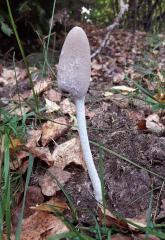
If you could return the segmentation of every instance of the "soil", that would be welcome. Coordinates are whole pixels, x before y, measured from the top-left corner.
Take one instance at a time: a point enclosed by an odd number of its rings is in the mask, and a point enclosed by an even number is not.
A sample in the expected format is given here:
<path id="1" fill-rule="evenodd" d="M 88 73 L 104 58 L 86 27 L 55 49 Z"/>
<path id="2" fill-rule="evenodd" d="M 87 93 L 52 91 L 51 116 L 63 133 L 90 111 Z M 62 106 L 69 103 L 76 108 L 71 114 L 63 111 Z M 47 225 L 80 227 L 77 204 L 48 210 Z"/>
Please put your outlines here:
<path id="1" fill-rule="evenodd" d="M 134 122 L 129 119 L 128 114 L 132 109 L 122 109 L 113 103 L 111 102 L 107 103 L 105 110 L 105 102 L 100 102 L 96 109 L 93 105 L 92 109 L 96 114 L 92 121 L 88 121 L 89 130 L 89 139 L 105 146 L 109 149 L 127 158 L 140 166 L 159 174 L 160 176 L 164 177 L 165 165 L 164 161 L 165 155 L 165 138 L 161 136 L 157 136 L 150 133 L 146 133 L 138 130 Z M 157 177 L 156 177 L 145 170 L 134 166 L 119 158 L 111 154 L 104 152 L 101 159 L 99 149 L 91 144 L 94 160 L 98 169 L 99 161 L 103 161 L 104 173 L 105 189 L 107 193 L 107 203 L 110 209 L 125 217 L 133 218 L 143 214 L 148 209 L 151 198 L 151 190 L 154 189 L 153 206 L 153 210 L 154 212 L 157 201 L 160 201 L 165 198 L 165 191 L 162 191 L 160 200 L 158 197 L 163 180 Z M 65 186 L 67 191 L 72 197 L 73 201 L 79 212 L 81 221 L 88 222 L 91 217 L 90 212 L 85 210 L 90 209 L 96 210 L 96 203 L 92 195 L 89 177 L 81 172 L 81 173 L 75 175 L 69 183 Z M 76 182 L 78 178 L 80 182 Z"/>
<path id="2" fill-rule="evenodd" d="M 137 124 L 138 116 L 142 119 L 153 112 L 151 108 L 142 101 L 136 100 L 132 100 L 127 97 L 123 98 L 119 93 L 119 97 L 109 100 L 103 98 L 103 93 L 108 90 L 113 86 L 113 78 L 104 71 L 104 66 L 102 66 L 100 77 L 93 77 L 90 87 L 86 102 L 87 107 L 96 114 L 93 119 L 88 121 L 88 131 L 90 140 L 96 142 L 125 157 L 143 168 L 137 167 L 115 156 L 104 151 L 101 151 L 102 156 L 100 158 L 100 149 L 91 144 L 92 152 L 97 169 L 99 169 L 99 162 L 103 161 L 105 187 L 107 204 L 111 211 L 120 214 L 125 217 L 135 218 L 140 215 L 146 215 L 146 211 L 149 207 L 149 204 L 152 198 L 152 209 L 153 213 L 159 214 L 161 200 L 165 198 L 165 193 L 164 189 L 159 193 L 165 176 L 165 137 L 164 133 L 159 135 L 143 130 L 138 130 Z M 80 221 L 85 222 L 91 221 L 91 213 L 85 209 L 92 209 L 94 212 L 96 208 L 96 202 L 92 196 L 92 192 L 89 177 L 82 173 L 75 175 L 71 181 L 65 186 L 68 193 L 71 195 L 80 215 Z M 128 49 L 139 47 L 146 37 L 145 33 L 140 33 L 140 38 L 138 39 L 138 35 L 121 31 L 121 39 L 123 39 L 121 47 L 125 46 Z M 102 61 L 109 60 L 108 52 L 110 56 L 115 55 L 115 50 L 112 51 L 113 45 L 113 40 L 111 45 L 102 54 Z M 131 59 L 136 62 L 141 55 L 139 53 L 129 57 L 128 56 L 127 60 Z M 114 69 L 123 68 L 122 64 L 116 62 Z M 144 169 L 147 169 L 163 177 L 162 178 L 157 177 Z M 127 36 L 130 34 L 133 41 L 128 41 Z M 142 48 L 146 47 L 146 43 L 144 43 Z M 132 65 L 128 61 L 127 66 Z M 119 35 L 116 39 L 120 39 Z"/>

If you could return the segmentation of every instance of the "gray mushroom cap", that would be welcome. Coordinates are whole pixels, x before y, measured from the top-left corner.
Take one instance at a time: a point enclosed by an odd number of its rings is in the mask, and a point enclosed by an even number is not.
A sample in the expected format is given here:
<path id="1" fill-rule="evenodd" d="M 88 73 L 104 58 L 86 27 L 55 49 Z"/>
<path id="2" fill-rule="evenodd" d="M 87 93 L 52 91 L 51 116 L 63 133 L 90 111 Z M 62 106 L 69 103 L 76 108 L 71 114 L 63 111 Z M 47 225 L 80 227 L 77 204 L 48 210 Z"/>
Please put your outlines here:
<path id="1" fill-rule="evenodd" d="M 57 71 L 58 87 L 63 91 L 69 92 L 73 97 L 78 98 L 82 98 L 86 95 L 89 85 L 90 81 L 91 69 L 90 48 L 89 43 L 86 34 L 82 28 L 78 27 L 75 27 L 71 29 L 71 30 L 68 34 L 64 43 L 59 60 Z"/>

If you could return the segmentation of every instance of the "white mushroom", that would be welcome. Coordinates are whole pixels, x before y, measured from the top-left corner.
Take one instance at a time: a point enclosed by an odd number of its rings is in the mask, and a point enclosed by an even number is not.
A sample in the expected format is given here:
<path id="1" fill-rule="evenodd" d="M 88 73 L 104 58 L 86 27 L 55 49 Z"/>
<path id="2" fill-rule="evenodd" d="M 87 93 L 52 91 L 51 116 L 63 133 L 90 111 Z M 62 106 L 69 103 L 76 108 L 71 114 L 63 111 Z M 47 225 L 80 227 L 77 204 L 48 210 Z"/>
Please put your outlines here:
<path id="1" fill-rule="evenodd" d="M 63 91 L 69 92 L 74 98 L 76 106 L 77 118 L 79 133 L 84 159 L 86 163 L 88 171 L 93 187 L 95 195 L 96 200 L 101 203 L 102 201 L 102 196 L 101 183 L 96 169 L 94 163 L 92 155 L 90 148 L 89 142 L 86 125 L 85 112 L 85 96 L 89 87 L 91 71 L 90 48 L 87 36 L 86 35 L 82 28 L 78 27 L 74 27 L 68 34 L 64 43 L 59 60 L 57 76 L 58 82 L 58 87 Z"/>

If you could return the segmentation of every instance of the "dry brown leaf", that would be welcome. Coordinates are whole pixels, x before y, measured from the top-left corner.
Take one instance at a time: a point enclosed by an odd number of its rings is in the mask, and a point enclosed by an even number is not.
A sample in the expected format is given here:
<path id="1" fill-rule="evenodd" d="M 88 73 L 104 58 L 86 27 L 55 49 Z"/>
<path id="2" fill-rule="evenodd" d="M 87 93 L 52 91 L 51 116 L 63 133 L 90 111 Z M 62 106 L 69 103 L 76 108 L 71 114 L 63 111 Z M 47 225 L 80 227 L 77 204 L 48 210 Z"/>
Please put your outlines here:
<path id="1" fill-rule="evenodd" d="M 62 94 L 52 89 L 49 89 L 51 90 L 47 91 L 46 97 L 51 101 L 56 102 L 60 102 L 61 100 Z"/>
<path id="2" fill-rule="evenodd" d="M 65 202 L 61 199 L 53 197 L 54 198 L 52 198 L 48 201 L 44 203 L 38 205 L 38 204 L 34 207 L 32 207 L 30 208 L 38 211 L 43 211 L 50 212 L 54 213 L 55 211 L 62 212 L 67 209 L 69 208 L 66 202 Z"/>
<path id="3" fill-rule="evenodd" d="M 71 177 L 71 173 L 67 172 L 68 171 L 63 171 L 62 169 L 55 166 L 48 168 L 47 170 L 45 174 L 45 175 L 40 177 L 39 184 L 42 190 L 42 193 L 47 196 L 51 196 L 55 195 L 58 190 L 60 190 L 60 189 L 56 181 L 56 179 L 57 179 L 59 183 L 63 186 L 69 179 Z"/>
<path id="4" fill-rule="evenodd" d="M 20 94 L 15 94 L 12 98 L 12 100 L 17 101 L 18 101 L 18 102 L 23 100 L 32 96 L 31 90 L 27 90 L 22 93 Z"/>
<path id="5" fill-rule="evenodd" d="M 28 188 L 26 198 L 24 212 L 24 218 L 26 218 L 33 214 L 34 213 L 34 209 L 31 208 L 31 206 L 35 206 L 37 204 L 41 204 L 44 200 L 44 196 L 42 194 L 41 189 L 37 186 L 31 186 L 29 187 Z M 22 199 L 21 197 L 21 202 L 19 201 L 18 200 L 18 204 L 17 208 L 12 211 L 12 226 L 15 227 L 17 226 L 19 220 L 20 214 L 22 208 Z"/>
<path id="6" fill-rule="evenodd" d="M 23 221 L 22 228 L 21 236 L 20 240 L 39 240 L 43 239 L 42 236 L 42 234 L 46 233 L 48 231 L 53 229 L 54 230 L 53 233 L 56 234 L 69 231 L 68 230 L 68 229 L 61 220 L 49 213 L 45 212 L 40 212 L 40 211 L 35 213 L 28 218 Z"/>
<path id="7" fill-rule="evenodd" d="M 163 218 L 165 218 L 165 200 L 164 198 L 161 202 L 160 211 L 159 216 L 158 214 L 158 219 Z"/>
<path id="8" fill-rule="evenodd" d="M 12 109 L 12 111 L 10 111 L 11 116 L 12 115 L 16 115 L 21 116 L 28 112 L 29 112 L 30 108 L 30 107 L 25 105 L 23 106 L 24 105 L 19 106 L 12 103 L 9 105 L 8 104 L 9 109 Z"/>
<path id="9" fill-rule="evenodd" d="M 131 92 L 134 92 L 136 89 L 123 85 L 119 86 L 114 86 L 110 89 L 113 90 L 121 91 L 123 94 L 127 94 Z"/>
<path id="10" fill-rule="evenodd" d="M 49 121 L 42 125 L 42 137 L 41 142 L 42 140 L 42 145 L 45 146 L 53 139 L 55 140 L 60 137 L 64 135 L 62 134 L 65 134 L 69 129 L 68 122 L 64 119 L 66 118 L 61 117 L 54 120 L 54 122 L 50 121 Z"/>
<path id="11" fill-rule="evenodd" d="M 60 108 L 61 107 L 54 102 L 50 101 L 49 99 L 45 98 L 46 106 L 45 104 L 47 114 L 48 113 L 57 112 Z"/>
<path id="12" fill-rule="evenodd" d="M 8 85 L 9 84 L 10 86 L 14 86 L 16 83 L 16 78 L 17 80 L 18 81 L 23 80 L 27 75 L 27 70 L 25 69 L 23 69 L 16 67 L 14 71 L 14 69 L 9 69 L 4 67 L 1 73 L 0 78 L 0 83 L 1 81 L 4 85 Z M 16 77 L 15 79 L 15 75 L 16 73 Z"/>
<path id="13" fill-rule="evenodd" d="M 78 164 L 76 165 L 81 165 L 85 170 L 86 168 L 85 161 L 84 161 L 81 148 L 80 141 L 78 138 L 72 138 L 72 139 L 62 144 L 57 146 L 52 155 L 53 160 L 54 162 L 54 166 L 58 167 L 62 169 L 63 169 L 68 165 L 71 163 Z"/>
<path id="14" fill-rule="evenodd" d="M 147 226 L 146 212 L 142 213 L 141 215 L 137 216 L 135 217 L 137 218 L 126 218 L 126 220 L 130 221 L 132 223 L 144 228 Z M 138 228 L 133 226 L 133 225 L 128 223 L 129 227 L 134 230 L 134 229 L 138 229 Z"/>
<path id="15" fill-rule="evenodd" d="M 146 121 L 146 128 L 153 133 L 157 133 L 158 134 L 163 133 L 165 131 L 165 127 L 160 121 L 160 119 L 158 115 L 156 114 L 152 114 L 150 115 L 145 119 Z"/>
<path id="16" fill-rule="evenodd" d="M 20 151 L 15 153 L 16 159 L 17 160 L 10 161 L 10 169 L 15 170 L 21 167 L 23 162 L 23 159 L 26 159 L 29 155 L 29 153 L 24 151 Z"/>
<path id="17" fill-rule="evenodd" d="M 91 74 L 91 76 L 100 76 L 101 75 L 100 71 L 102 68 L 102 64 L 100 64 L 96 61 L 98 60 L 93 60 L 91 64 L 92 69 Z"/>
<path id="18" fill-rule="evenodd" d="M 50 79 L 48 78 L 46 78 L 46 79 L 38 81 L 37 82 L 34 86 L 34 90 L 36 94 L 39 94 L 47 90 L 51 83 Z"/>
<path id="19" fill-rule="evenodd" d="M 20 139 L 15 138 L 11 137 L 10 140 L 10 147 L 9 145 L 10 150 L 14 150 L 19 147 L 22 146 L 22 142 L 21 144 Z"/>
<path id="20" fill-rule="evenodd" d="M 76 109 L 74 104 L 67 98 L 63 100 L 60 104 L 61 111 L 65 114 L 74 115 L 76 113 Z"/>
<path id="21" fill-rule="evenodd" d="M 40 141 L 42 131 L 40 130 L 29 130 L 28 133 L 28 138 L 27 142 L 26 147 L 31 148 L 32 147 L 33 148 L 38 145 L 39 139 Z"/>
<path id="22" fill-rule="evenodd" d="M 30 152 L 34 157 L 38 157 L 41 160 L 46 162 L 49 166 L 52 166 L 53 165 L 53 161 L 54 161 L 51 154 L 49 149 L 46 147 L 33 147 L 31 146 L 27 147 L 26 145 L 26 147 L 29 153 Z"/>

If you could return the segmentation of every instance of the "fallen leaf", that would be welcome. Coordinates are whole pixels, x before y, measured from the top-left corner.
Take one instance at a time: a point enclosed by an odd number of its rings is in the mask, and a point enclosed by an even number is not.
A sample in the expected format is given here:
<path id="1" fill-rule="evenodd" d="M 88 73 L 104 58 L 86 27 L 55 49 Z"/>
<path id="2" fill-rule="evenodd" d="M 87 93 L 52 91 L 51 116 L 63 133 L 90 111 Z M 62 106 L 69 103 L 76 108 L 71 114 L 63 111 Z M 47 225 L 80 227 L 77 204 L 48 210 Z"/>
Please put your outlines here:
<path id="1" fill-rule="evenodd" d="M 121 219 L 118 218 L 114 215 L 107 209 L 104 209 L 102 205 L 101 207 L 100 204 L 98 210 L 99 221 L 101 224 L 105 223 L 107 227 L 112 227 L 110 226 L 114 225 L 121 229 L 129 230 L 129 227 L 127 223 Z"/>
<path id="2" fill-rule="evenodd" d="M 165 127 L 160 121 L 160 119 L 158 115 L 156 114 L 152 114 L 150 115 L 145 119 L 146 121 L 146 128 L 153 133 L 157 133 L 158 134 L 163 133 L 165 131 Z"/>
<path id="3" fill-rule="evenodd" d="M 16 160 L 12 160 L 12 155 L 11 158 L 10 165 L 10 169 L 15 170 L 19 168 L 19 171 L 23 163 L 23 160 L 27 158 L 29 155 L 29 153 L 24 151 L 18 151 L 20 152 L 15 152 L 15 154 Z"/>
<path id="4" fill-rule="evenodd" d="M 114 86 L 110 89 L 113 91 L 121 91 L 124 95 L 129 93 L 132 92 L 136 91 L 136 89 L 123 85 L 119 86 Z"/>
<path id="5" fill-rule="evenodd" d="M 57 91 L 53 89 L 49 89 L 51 90 L 47 91 L 46 96 L 50 101 L 56 102 L 60 102 L 61 100 L 62 94 Z"/>
<path id="6" fill-rule="evenodd" d="M 40 178 L 39 183 L 40 186 L 42 190 L 42 193 L 47 196 L 51 196 L 55 195 L 58 190 L 60 190 L 60 188 L 57 183 L 56 180 L 57 179 L 59 183 L 63 186 L 70 178 L 71 177 L 71 173 L 67 172 L 68 171 L 63 171 L 62 169 L 55 166 L 48 168 L 45 174 Z"/>
<path id="7" fill-rule="evenodd" d="M 24 105 L 18 106 L 18 104 L 16 105 L 12 103 L 9 105 L 8 104 L 9 109 L 12 109 L 10 112 L 11 115 L 15 115 L 22 116 L 26 113 L 29 112 L 30 108 L 30 107 L 25 105 L 23 106 Z"/>
<path id="8" fill-rule="evenodd" d="M 32 207 L 30 208 L 38 211 L 44 211 L 52 213 L 56 212 L 54 211 L 62 212 L 67 209 L 69 209 L 69 208 L 66 202 L 61 199 L 54 197 L 52 198 L 48 201 L 44 203 L 38 205 L 38 204 L 34 207 Z"/>
<path id="9" fill-rule="evenodd" d="M 33 148 L 38 145 L 39 139 L 40 141 L 42 131 L 38 129 L 39 130 L 28 130 L 28 137 L 26 145 L 26 147 L 31 148 L 31 147 Z"/>
<path id="10" fill-rule="evenodd" d="M 36 94 L 39 94 L 47 90 L 51 83 L 50 79 L 48 78 L 46 78 L 46 79 L 38 81 L 37 82 L 34 86 L 34 90 Z M 32 89 L 31 92 L 33 93 Z"/>
<path id="11" fill-rule="evenodd" d="M 20 140 L 20 139 L 15 138 L 11 137 L 10 140 L 10 147 L 9 145 L 10 150 L 14 150 L 19 147 L 23 145 Z"/>
<path id="12" fill-rule="evenodd" d="M 45 98 L 46 106 L 45 104 L 46 110 L 46 112 L 49 113 L 55 112 L 59 110 L 60 108 L 60 106 L 56 104 L 56 103 L 49 100 L 50 99 Z"/>
<path id="13" fill-rule="evenodd" d="M 154 97 L 157 101 L 161 103 L 165 103 L 165 94 L 163 93 L 159 93 L 155 95 L 154 96 Z"/>
<path id="14" fill-rule="evenodd" d="M 51 154 L 49 149 L 46 147 L 34 147 L 30 146 L 28 147 L 26 146 L 27 149 L 29 153 L 31 153 L 34 157 L 38 157 L 41 160 L 47 163 L 49 165 L 47 166 L 51 166 L 53 165 L 53 161 L 54 161 Z"/>
<path id="15" fill-rule="evenodd" d="M 137 218 L 126 218 L 126 220 L 130 221 L 132 223 L 144 228 L 147 226 L 146 212 L 142 213 L 141 215 L 137 216 L 135 217 Z M 130 229 L 134 230 L 137 229 L 138 231 L 138 228 L 134 226 L 133 225 L 128 223 L 128 224 L 130 228 Z"/>
<path id="16" fill-rule="evenodd" d="M 41 142 L 42 140 L 42 145 L 45 146 L 53 139 L 55 140 L 60 137 L 64 135 L 69 129 L 68 122 L 64 119 L 66 118 L 61 117 L 56 119 L 55 118 L 54 122 L 50 121 L 48 121 L 42 125 L 42 135 Z"/>
<path id="17" fill-rule="evenodd" d="M 35 186 L 32 186 L 28 187 L 26 198 L 24 212 L 24 218 L 26 218 L 33 214 L 34 213 L 34 209 L 31 208 L 31 206 L 35 206 L 37 204 L 41 204 L 44 200 L 44 198 L 39 187 Z M 19 220 L 20 214 L 22 207 L 22 200 L 17 207 L 12 213 L 12 224 L 15 228 L 17 225 Z"/>
<path id="18" fill-rule="evenodd" d="M 60 104 L 61 111 L 65 114 L 74 115 L 76 113 L 76 109 L 74 104 L 67 98 L 63 100 Z"/>
<path id="19" fill-rule="evenodd" d="M 45 212 L 38 211 L 32 215 L 28 218 L 23 220 L 22 226 L 22 230 L 20 240 L 39 240 L 43 239 L 42 236 L 42 234 L 46 233 L 48 231 L 53 229 L 54 230 L 53 233 L 56 234 L 69 231 L 68 230 L 68 229 L 60 219 L 49 213 Z"/>
<path id="20" fill-rule="evenodd" d="M 19 94 L 15 94 L 12 98 L 13 101 L 18 101 L 19 102 L 28 98 L 32 96 L 31 90 L 28 90 L 24 91 L 25 92 Z"/>
<path id="21" fill-rule="evenodd" d="M 142 119 L 138 121 L 137 124 L 137 129 L 140 130 L 147 130 L 146 124 L 146 120 L 144 119 Z"/>
<path id="22" fill-rule="evenodd" d="M 111 96 L 115 93 L 111 92 L 108 92 L 108 91 L 104 93 L 104 96 L 107 97 Z"/>
<path id="23" fill-rule="evenodd" d="M 163 218 L 165 218 L 165 200 L 164 198 L 161 202 L 160 211 L 158 217 L 158 219 Z"/>
<path id="24" fill-rule="evenodd" d="M 54 162 L 54 166 L 55 166 L 62 169 L 62 170 L 68 165 L 71 163 L 73 163 L 79 165 L 81 165 L 86 171 L 86 167 L 85 162 L 83 158 L 80 142 L 81 141 L 77 138 L 72 138 L 72 139 L 64 143 L 57 146 L 54 151 L 52 155 L 53 160 Z"/>
<path id="25" fill-rule="evenodd" d="M 26 69 L 22 69 L 17 67 L 14 69 L 9 69 L 4 67 L 1 73 L 0 78 L 0 82 L 4 84 L 4 86 L 7 85 L 14 86 L 16 83 L 16 78 L 17 80 L 18 81 L 23 80 L 27 75 L 27 71 Z"/>

